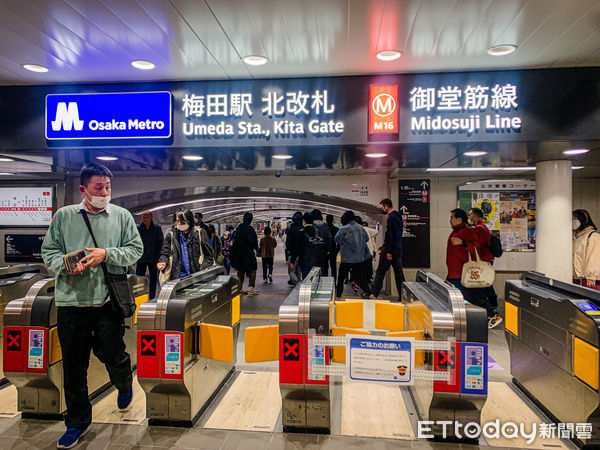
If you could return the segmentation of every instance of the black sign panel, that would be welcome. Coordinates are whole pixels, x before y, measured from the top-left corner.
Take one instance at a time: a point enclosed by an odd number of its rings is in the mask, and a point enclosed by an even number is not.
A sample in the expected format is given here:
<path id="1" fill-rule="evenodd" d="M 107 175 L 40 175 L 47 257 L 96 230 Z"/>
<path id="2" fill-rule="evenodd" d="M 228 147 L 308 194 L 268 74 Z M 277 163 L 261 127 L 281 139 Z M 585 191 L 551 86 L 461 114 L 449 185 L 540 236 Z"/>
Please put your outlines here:
<path id="1" fill-rule="evenodd" d="M 403 238 L 403 257 L 402 259 L 403 267 L 410 268 L 430 268 L 430 181 L 421 179 L 412 180 L 399 180 L 399 205 L 398 210 L 402 215 L 404 231 Z"/>
<path id="2" fill-rule="evenodd" d="M 6 234 L 4 240 L 5 262 L 42 262 L 41 251 L 41 247 L 45 234 Z"/>
<path id="3" fill-rule="evenodd" d="M 454 350 L 447 351 L 438 351 L 438 359 L 437 364 L 438 368 L 451 370 L 455 369 L 456 365 L 456 356 Z"/>
<path id="4" fill-rule="evenodd" d="M 283 350 L 284 354 L 283 356 L 283 360 L 288 361 L 299 361 L 300 357 L 300 346 L 299 339 L 293 338 L 295 339 L 284 339 L 283 344 Z"/>
<path id="5" fill-rule="evenodd" d="M 19 330 L 8 330 L 7 333 L 7 343 L 6 345 L 7 351 L 20 351 L 22 346 L 22 332 Z"/>
<path id="6" fill-rule="evenodd" d="M 157 344 L 155 335 L 148 335 L 142 334 L 140 338 L 141 350 L 141 356 L 156 356 L 157 352 Z"/>

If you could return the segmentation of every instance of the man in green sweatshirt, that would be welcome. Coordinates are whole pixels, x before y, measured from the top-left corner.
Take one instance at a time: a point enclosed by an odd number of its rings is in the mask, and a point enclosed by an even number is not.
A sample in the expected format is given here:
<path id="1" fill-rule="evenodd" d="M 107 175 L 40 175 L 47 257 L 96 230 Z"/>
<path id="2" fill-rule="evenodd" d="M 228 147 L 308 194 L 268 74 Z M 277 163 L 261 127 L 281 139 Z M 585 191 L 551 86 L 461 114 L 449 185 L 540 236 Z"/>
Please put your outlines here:
<path id="1" fill-rule="evenodd" d="M 125 410 L 131 402 L 132 396 L 131 362 L 124 343 L 124 320 L 111 307 L 108 290 L 100 263 L 105 262 L 110 273 L 124 273 L 127 266 L 135 263 L 143 254 L 143 245 L 131 213 L 123 208 L 110 204 L 112 173 L 104 166 L 92 163 L 81 168 L 79 189 L 84 198 L 80 204 L 63 207 L 56 212 L 42 246 L 42 256 L 47 266 L 56 276 L 55 301 L 58 308 L 57 327 L 63 358 L 63 380 L 67 411 L 65 419 L 67 430 L 57 444 L 57 448 L 70 448 L 76 445 L 90 424 L 92 417 L 92 407 L 88 397 L 87 373 L 92 347 L 106 367 L 111 381 L 119 393 L 117 401 L 119 409 Z M 63 260 L 64 254 L 85 249 L 86 255 L 71 272 L 67 272 Z M 99 248 L 95 247 L 82 215 L 82 211 L 86 212 Z"/>

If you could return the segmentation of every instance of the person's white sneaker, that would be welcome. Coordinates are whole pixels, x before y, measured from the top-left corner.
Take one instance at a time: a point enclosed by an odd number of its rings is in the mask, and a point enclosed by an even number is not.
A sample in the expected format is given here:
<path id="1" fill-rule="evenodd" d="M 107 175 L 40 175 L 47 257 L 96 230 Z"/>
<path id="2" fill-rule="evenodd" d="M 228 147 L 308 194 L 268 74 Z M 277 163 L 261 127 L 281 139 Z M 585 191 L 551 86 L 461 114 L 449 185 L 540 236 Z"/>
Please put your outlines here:
<path id="1" fill-rule="evenodd" d="M 499 325 L 503 320 L 501 316 L 497 314 L 496 314 L 491 318 L 489 320 L 488 325 L 489 329 L 492 329 Z"/>
<path id="2" fill-rule="evenodd" d="M 247 295 L 258 295 L 258 293 L 253 287 L 249 287 L 247 291 Z"/>

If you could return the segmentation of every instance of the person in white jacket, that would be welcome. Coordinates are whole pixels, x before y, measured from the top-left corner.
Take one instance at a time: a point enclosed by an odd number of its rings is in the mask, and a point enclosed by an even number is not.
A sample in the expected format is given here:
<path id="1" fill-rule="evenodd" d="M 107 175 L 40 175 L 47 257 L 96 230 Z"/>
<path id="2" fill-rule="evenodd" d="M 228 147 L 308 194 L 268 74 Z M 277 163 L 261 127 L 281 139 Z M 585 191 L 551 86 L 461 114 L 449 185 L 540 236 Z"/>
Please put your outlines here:
<path id="1" fill-rule="evenodd" d="M 573 282 L 593 289 L 600 290 L 600 234 L 597 229 L 590 216 L 588 211 L 581 209 L 572 211 L 573 245 Z"/>

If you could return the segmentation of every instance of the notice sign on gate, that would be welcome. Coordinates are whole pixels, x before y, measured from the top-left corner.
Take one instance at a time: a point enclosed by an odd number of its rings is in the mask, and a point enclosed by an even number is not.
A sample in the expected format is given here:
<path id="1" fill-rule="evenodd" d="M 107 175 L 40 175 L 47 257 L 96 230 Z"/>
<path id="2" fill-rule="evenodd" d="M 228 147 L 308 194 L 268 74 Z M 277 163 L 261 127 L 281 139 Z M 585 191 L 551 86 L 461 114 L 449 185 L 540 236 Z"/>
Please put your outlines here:
<path id="1" fill-rule="evenodd" d="M 407 385 L 414 384 L 414 338 L 395 338 L 372 336 L 347 335 L 350 344 L 346 346 L 346 353 L 347 369 L 351 380 L 358 381 L 385 382 L 398 383 Z"/>

